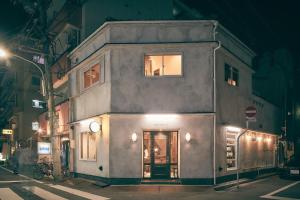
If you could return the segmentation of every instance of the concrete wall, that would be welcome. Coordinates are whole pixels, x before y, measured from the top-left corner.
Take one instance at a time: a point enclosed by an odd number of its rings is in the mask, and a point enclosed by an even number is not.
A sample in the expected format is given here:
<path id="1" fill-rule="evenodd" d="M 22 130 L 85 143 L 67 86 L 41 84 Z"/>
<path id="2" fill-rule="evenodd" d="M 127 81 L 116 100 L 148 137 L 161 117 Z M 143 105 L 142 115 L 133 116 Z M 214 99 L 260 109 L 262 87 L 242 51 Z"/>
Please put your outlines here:
<path id="1" fill-rule="evenodd" d="M 111 97 L 111 112 L 142 113 L 163 113 L 198 112 L 212 112 L 213 100 L 213 79 L 212 81 L 213 68 L 211 64 L 213 59 L 213 48 L 215 43 L 208 43 L 188 44 L 176 44 L 154 45 L 120 45 L 111 51 L 112 64 L 111 69 L 112 80 Z M 158 53 L 167 54 L 174 53 L 182 55 L 182 63 L 183 75 L 175 77 L 145 77 L 144 72 L 144 56 L 148 54 L 160 54 Z"/>
<path id="2" fill-rule="evenodd" d="M 111 96 L 110 63 L 110 51 L 103 51 L 99 50 L 89 59 L 82 63 L 74 70 L 69 74 L 69 78 L 70 96 L 72 100 L 72 109 L 71 120 L 74 121 L 87 118 L 105 113 L 110 111 Z M 99 63 L 104 66 L 104 82 L 99 81 L 99 82 L 87 89 L 83 89 L 83 72 L 88 68 L 95 64 L 95 63 Z"/>
<path id="3" fill-rule="evenodd" d="M 138 22 L 134 21 L 130 22 L 108 22 L 99 28 L 70 53 L 69 57 L 73 66 L 81 62 L 100 48 L 106 44 L 116 44 L 123 43 L 121 44 L 135 43 L 139 44 L 148 43 L 171 43 L 175 42 L 179 43 L 184 42 L 190 42 L 213 41 L 213 35 L 214 21 L 208 21 L 202 20 L 204 21 L 144 21 Z"/>
<path id="4" fill-rule="evenodd" d="M 256 119 L 258 121 L 249 123 L 249 128 L 258 132 L 263 136 L 273 138 L 272 144 L 267 144 L 266 142 L 250 141 L 242 137 L 240 146 L 241 152 L 240 160 L 242 169 L 252 169 L 258 167 L 267 167 L 274 166 L 275 151 L 274 146 L 275 136 L 266 134 L 266 133 L 279 134 L 279 125 L 280 113 L 278 108 L 266 101 L 252 94 L 252 69 L 239 57 L 231 53 L 226 48 L 222 48 L 217 51 L 216 74 L 217 83 L 216 81 L 217 93 L 216 100 L 217 118 L 216 141 L 217 169 L 222 168 L 223 170 L 217 172 L 218 176 L 235 173 L 235 170 L 227 171 L 226 168 L 226 137 L 225 126 L 234 126 L 242 128 L 245 128 L 246 122 L 245 109 L 249 106 L 255 106 L 257 110 Z M 225 80 L 224 75 L 225 71 L 224 68 L 225 62 L 239 70 L 239 86 L 230 86 Z"/>
<path id="5" fill-rule="evenodd" d="M 74 135 L 75 143 L 76 147 L 74 153 L 75 153 L 74 170 L 75 172 L 85 174 L 104 177 L 109 177 L 109 145 L 110 147 L 109 140 L 109 131 L 110 133 L 109 126 L 109 117 L 105 115 L 100 118 L 99 117 L 91 119 L 90 120 L 94 120 L 102 123 L 102 132 L 94 133 L 95 135 L 96 133 L 96 161 L 94 161 L 80 160 L 80 150 L 79 145 L 80 137 L 80 133 L 85 131 L 89 131 L 89 120 L 84 121 L 75 125 Z M 103 166 L 103 171 L 99 170 L 99 166 Z"/>
<path id="6" fill-rule="evenodd" d="M 143 178 L 142 166 L 143 162 L 142 158 L 143 150 L 143 130 L 178 130 L 179 136 L 179 170 L 180 178 L 212 178 L 212 149 L 213 119 L 213 115 L 188 114 L 184 115 L 174 114 L 165 116 L 137 115 L 119 115 L 115 114 L 110 116 L 110 178 Z M 134 131 L 138 136 L 137 140 L 134 144 L 131 140 L 131 135 Z M 191 135 L 191 140 L 188 144 L 185 140 L 185 135 L 188 131 Z"/>

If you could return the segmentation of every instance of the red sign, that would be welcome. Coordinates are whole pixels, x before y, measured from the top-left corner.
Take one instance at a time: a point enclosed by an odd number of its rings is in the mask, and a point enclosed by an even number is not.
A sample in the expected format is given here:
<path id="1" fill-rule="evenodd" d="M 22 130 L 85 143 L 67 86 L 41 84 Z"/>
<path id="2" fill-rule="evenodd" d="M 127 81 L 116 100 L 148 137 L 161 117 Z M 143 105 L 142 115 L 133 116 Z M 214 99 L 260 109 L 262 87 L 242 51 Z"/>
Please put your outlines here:
<path id="1" fill-rule="evenodd" d="M 257 112 L 255 107 L 253 106 L 248 106 L 245 111 L 246 116 L 247 118 L 251 118 L 255 117 L 255 116 Z"/>

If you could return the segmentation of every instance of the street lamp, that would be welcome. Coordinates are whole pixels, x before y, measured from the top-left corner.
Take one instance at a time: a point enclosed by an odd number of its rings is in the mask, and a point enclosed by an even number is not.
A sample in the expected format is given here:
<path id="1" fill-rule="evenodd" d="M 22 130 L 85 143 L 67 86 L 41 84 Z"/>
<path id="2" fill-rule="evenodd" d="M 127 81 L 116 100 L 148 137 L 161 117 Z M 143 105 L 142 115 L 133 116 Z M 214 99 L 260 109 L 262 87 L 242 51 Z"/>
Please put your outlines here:
<path id="1" fill-rule="evenodd" d="M 15 54 L 11 54 L 6 51 L 5 50 L 0 48 L 0 58 L 4 58 L 13 57 L 17 58 L 23 61 L 31 64 L 36 68 L 38 69 L 41 74 L 42 78 L 42 93 L 45 98 L 46 101 L 48 101 L 47 103 L 49 118 L 49 130 L 51 139 L 52 147 L 53 169 L 53 174 L 58 178 L 62 177 L 61 176 L 61 169 L 60 156 L 60 152 L 59 145 L 57 141 L 57 138 L 54 133 L 54 97 L 52 79 L 51 73 L 49 69 L 46 65 L 46 62 L 44 72 L 40 67 L 40 66 L 33 62 L 21 56 Z"/>

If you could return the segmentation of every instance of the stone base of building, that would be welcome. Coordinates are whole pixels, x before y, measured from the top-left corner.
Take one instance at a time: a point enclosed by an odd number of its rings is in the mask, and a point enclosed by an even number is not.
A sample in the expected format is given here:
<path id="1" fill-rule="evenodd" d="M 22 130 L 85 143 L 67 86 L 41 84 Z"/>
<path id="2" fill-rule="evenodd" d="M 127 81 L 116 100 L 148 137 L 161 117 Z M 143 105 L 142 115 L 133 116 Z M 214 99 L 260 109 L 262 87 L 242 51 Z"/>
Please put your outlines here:
<path id="1" fill-rule="evenodd" d="M 179 185 L 207 185 L 205 186 L 213 185 L 214 181 L 213 178 L 184 178 L 165 180 L 153 180 L 138 178 L 110 178 L 90 175 L 79 173 L 74 172 L 74 177 L 79 178 L 83 178 L 95 181 L 100 181 L 110 185 L 132 185 L 149 184 L 149 185 L 153 184 L 170 185 L 174 184 Z M 240 174 L 240 178 L 249 178 L 253 179 L 260 175 L 275 172 L 277 168 L 265 168 L 265 169 L 246 171 L 248 172 L 241 172 Z M 233 174 L 229 175 L 221 176 L 217 177 L 217 184 L 223 183 L 228 181 L 232 181 L 236 179 L 236 174 Z"/>

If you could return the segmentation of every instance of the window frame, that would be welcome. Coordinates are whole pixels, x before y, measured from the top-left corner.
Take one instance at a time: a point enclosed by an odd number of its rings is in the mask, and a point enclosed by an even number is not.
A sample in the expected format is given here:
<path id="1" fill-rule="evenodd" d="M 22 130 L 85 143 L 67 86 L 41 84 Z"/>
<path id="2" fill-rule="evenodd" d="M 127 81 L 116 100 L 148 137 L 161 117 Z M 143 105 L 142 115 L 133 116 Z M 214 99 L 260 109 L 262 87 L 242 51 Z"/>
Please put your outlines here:
<path id="1" fill-rule="evenodd" d="M 225 140 L 226 148 L 225 152 L 226 164 L 226 171 L 230 171 L 237 170 L 237 141 L 238 133 L 233 131 L 230 131 L 226 130 L 225 133 Z M 228 154 L 227 147 L 229 146 L 234 146 L 235 150 L 234 155 L 234 159 L 230 159 L 235 161 L 235 166 L 233 167 L 228 167 L 227 164 L 228 159 L 227 156 L 227 152 Z M 231 139 L 230 140 L 234 141 L 234 145 L 228 145 L 227 141 L 228 139 L 227 135 L 235 136 L 234 137 L 234 139 L 229 138 Z"/>
<path id="2" fill-rule="evenodd" d="M 228 84 L 226 85 L 237 87 L 239 87 L 240 73 L 238 68 L 234 67 L 231 65 L 227 63 L 225 63 L 224 66 L 224 81 Z M 227 67 L 229 71 L 229 75 L 227 76 L 226 75 L 227 69 L 226 71 Z M 237 74 L 237 78 L 235 81 L 234 79 L 234 74 Z M 235 85 L 230 82 L 230 81 L 234 81 L 237 83 Z M 227 81 L 226 79 L 227 78 Z"/>
<path id="3" fill-rule="evenodd" d="M 96 85 L 100 84 L 101 85 L 105 83 L 105 58 L 106 57 L 102 56 L 101 57 L 93 62 L 88 63 L 87 66 L 81 68 L 80 73 L 80 91 L 83 92 L 95 86 Z M 95 65 L 99 65 L 99 80 L 85 88 L 84 85 L 84 76 L 85 72 L 86 72 L 92 69 Z"/>
<path id="4" fill-rule="evenodd" d="M 174 78 L 183 77 L 184 75 L 183 58 L 183 52 L 178 52 L 178 51 L 176 52 L 162 52 L 148 53 L 144 53 L 143 58 L 143 76 L 146 78 Z M 179 75 L 168 75 L 152 76 L 146 76 L 145 73 L 145 57 L 148 56 L 181 56 L 181 61 L 180 66 L 181 74 Z"/>
<path id="5" fill-rule="evenodd" d="M 89 137 L 90 138 L 92 134 L 96 134 L 94 133 L 89 132 L 91 131 L 81 131 L 79 135 L 79 142 L 78 140 L 79 146 L 78 153 L 79 153 L 78 157 L 80 161 L 86 161 L 97 162 L 97 140 L 96 135 L 94 135 L 95 139 L 95 144 L 96 142 L 95 149 L 95 160 L 94 158 L 90 158 L 89 154 L 90 146 L 89 141 L 90 141 Z M 87 155 L 85 159 L 83 156 L 83 149 L 84 151 L 83 146 L 84 146 L 83 141 L 83 134 L 87 134 L 87 138 L 86 141 L 87 141 L 86 145 L 86 149 Z"/>

